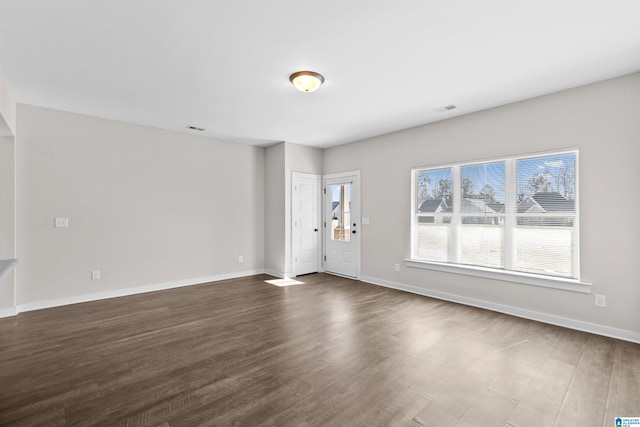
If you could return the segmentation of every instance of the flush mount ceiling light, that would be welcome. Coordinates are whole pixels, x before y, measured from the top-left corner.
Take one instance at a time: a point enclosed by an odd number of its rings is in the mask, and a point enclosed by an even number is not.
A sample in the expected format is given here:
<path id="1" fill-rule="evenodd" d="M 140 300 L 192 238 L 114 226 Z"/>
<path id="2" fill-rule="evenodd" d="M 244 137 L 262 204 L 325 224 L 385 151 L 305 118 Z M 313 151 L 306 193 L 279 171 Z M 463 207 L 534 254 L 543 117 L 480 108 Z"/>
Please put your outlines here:
<path id="1" fill-rule="evenodd" d="M 299 90 L 303 92 L 312 92 L 318 89 L 322 85 L 324 81 L 324 77 L 320 74 L 316 72 L 310 71 L 301 71 L 294 73 L 290 76 L 290 80 L 293 85 Z"/>

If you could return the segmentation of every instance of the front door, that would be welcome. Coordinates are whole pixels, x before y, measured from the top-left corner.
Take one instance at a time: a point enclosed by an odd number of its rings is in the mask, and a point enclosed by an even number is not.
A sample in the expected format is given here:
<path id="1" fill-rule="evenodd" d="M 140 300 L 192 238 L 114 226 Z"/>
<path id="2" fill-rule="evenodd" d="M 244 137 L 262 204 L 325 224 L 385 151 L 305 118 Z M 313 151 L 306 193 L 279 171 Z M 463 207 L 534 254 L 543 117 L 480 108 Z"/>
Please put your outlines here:
<path id="1" fill-rule="evenodd" d="M 358 277 L 360 239 L 359 219 L 359 173 L 328 175 L 324 180 L 324 231 L 325 253 L 325 271 L 354 278 Z"/>

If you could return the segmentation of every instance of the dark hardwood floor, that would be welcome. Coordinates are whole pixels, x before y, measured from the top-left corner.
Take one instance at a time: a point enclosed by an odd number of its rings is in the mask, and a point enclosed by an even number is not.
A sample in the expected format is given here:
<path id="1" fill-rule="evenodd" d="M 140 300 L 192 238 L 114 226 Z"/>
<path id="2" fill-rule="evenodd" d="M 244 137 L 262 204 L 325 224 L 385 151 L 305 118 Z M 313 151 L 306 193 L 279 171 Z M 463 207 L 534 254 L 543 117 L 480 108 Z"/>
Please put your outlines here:
<path id="1" fill-rule="evenodd" d="M 323 274 L 300 277 L 306 284 L 281 288 L 265 283 L 264 275 L 25 313 L 0 320 L 0 426 L 222 426 L 226 425 L 331 426 L 614 426 L 614 416 L 640 416 L 640 345 L 597 336 Z"/>

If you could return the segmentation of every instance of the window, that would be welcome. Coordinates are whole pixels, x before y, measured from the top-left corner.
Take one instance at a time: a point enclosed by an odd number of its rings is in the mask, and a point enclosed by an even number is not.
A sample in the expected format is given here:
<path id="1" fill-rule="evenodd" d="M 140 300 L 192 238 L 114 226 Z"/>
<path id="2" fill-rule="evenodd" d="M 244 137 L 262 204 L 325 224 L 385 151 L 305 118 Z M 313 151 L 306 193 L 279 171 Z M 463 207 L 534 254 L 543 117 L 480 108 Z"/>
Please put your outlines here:
<path id="1" fill-rule="evenodd" d="M 413 260 L 487 268 L 572 279 L 579 279 L 578 203 L 578 151 L 567 151 L 542 155 L 521 156 L 483 162 L 448 165 L 443 167 L 416 169 L 412 171 L 413 183 L 412 197 L 413 207 L 412 256 Z"/>
<path id="2" fill-rule="evenodd" d="M 350 200 L 351 184 L 347 183 L 343 184 L 329 185 L 329 193 L 332 197 L 331 240 L 335 240 L 350 241 L 351 235 L 350 231 L 351 213 L 351 202 Z"/>

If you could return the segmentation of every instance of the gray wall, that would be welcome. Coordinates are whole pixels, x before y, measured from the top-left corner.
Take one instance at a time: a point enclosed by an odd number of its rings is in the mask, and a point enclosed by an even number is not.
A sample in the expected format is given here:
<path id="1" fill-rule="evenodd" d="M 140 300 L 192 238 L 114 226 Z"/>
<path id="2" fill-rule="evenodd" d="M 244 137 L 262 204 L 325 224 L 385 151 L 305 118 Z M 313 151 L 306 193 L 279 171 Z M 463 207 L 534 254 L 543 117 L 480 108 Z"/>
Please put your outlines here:
<path id="1" fill-rule="evenodd" d="M 16 108 L 15 101 L 10 93 L 8 83 L 2 70 L 0 67 L 0 260 L 7 259 L 12 259 L 16 257 L 15 250 L 15 144 L 16 122 Z M 0 279 L 0 317 L 15 314 L 15 304 L 14 300 L 15 294 L 15 272 L 13 270 Z"/>
<path id="2" fill-rule="evenodd" d="M 268 273 L 279 276 L 284 275 L 285 267 L 285 183 L 286 179 L 285 166 L 285 142 L 265 148 L 265 203 L 264 207 L 265 213 L 265 269 Z"/>
<path id="3" fill-rule="evenodd" d="M 10 92 L 8 83 L 1 67 L 0 70 L 0 136 L 6 136 L 11 135 L 15 136 L 16 132 L 16 106 L 14 98 Z"/>
<path id="4" fill-rule="evenodd" d="M 362 170 L 362 216 L 370 218 L 371 224 L 363 226 L 362 243 L 362 275 L 366 277 L 464 297 L 640 333 L 640 288 L 636 274 L 637 257 L 640 253 L 640 199 L 635 188 L 640 181 L 640 73 L 631 75 L 399 132 L 328 149 L 324 153 L 324 173 Z M 594 294 L 585 294 L 404 267 L 403 260 L 410 257 L 410 169 L 417 167 L 561 149 L 579 147 L 580 153 L 581 280 L 593 283 L 592 292 L 607 296 L 607 308 L 594 307 Z M 395 262 L 402 265 L 401 272 L 393 272 Z"/>
<path id="5" fill-rule="evenodd" d="M 1 257 L 9 256 L 14 242 L 20 263 L 16 272 L 17 304 L 22 305 L 118 291 L 158 284 L 239 275 L 265 270 L 283 275 L 291 272 L 291 172 L 328 173 L 361 170 L 362 214 L 372 222 L 362 228 L 362 277 L 375 281 L 411 286 L 433 293 L 440 293 L 632 332 L 640 334 L 640 292 L 633 267 L 640 249 L 640 223 L 636 218 L 640 205 L 633 186 L 639 182 L 640 134 L 640 73 L 631 75 L 322 151 L 285 142 L 265 149 L 24 105 L 17 106 L 17 137 L 1 140 L 3 189 L 16 184 L 16 241 L 2 239 Z M 404 267 L 403 260 L 410 257 L 410 169 L 415 167 L 571 148 L 580 149 L 581 279 L 594 285 L 591 295 Z M 12 201 L 4 191 L 0 215 L 11 223 Z M 70 218 L 69 229 L 52 228 L 55 216 Z M 607 296 L 607 309 L 594 307 L 593 293 Z M 0 288 L 0 313 L 11 298 L 9 290 Z M 91 282 L 89 273 L 98 268 L 103 279 Z M 13 153 L 16 159 L 15 176 L 8 169 Z M 395 263 L 403 265 L 399 273 L 392 271 Z"/>
<path id="6" fill-rule="evenodd" d="M 287 142 L 283 142 L 266 148 L 265 161 L 265 216 L 266 220 L 265 239 L 265 270 L 269 273 L 281 277 L 292 275 L 291 208 L 292 190 L 291 192 L 292 172 L 298 172 L 311 173 L 321 175 L 323 156 L 321 149 L 303 146 Z"/>
<path id="7" fill-rule="evenodd" d="M 286 142 L 285 147 L 285 175 L 286 179 L 285 184 L 285 249 L 285 274 L 288 278 L 293 275 L 292 232 L 291 222 L 292 214 L 292 176 L 293 172 L 298 172 L 322 175 L 323 165 L 323 150 Z"/>
<path id="8" fill-rule="evenodd" d="M 15 140 L 13 136 L 0 136 L 0 260 L 12 259 L 16 258 L 15 249 Z M 15 277 L 15 272 L 13 270 L 0 279 L 0 317 L 15 314 L 14 299 L 15 293 L 14 289 Z"/>
<path id="9" fill-rule="evenodd" d="M 17 277 L 17 305 L 179 281 L 188 281 L 261 271 L 264 267 L 264 149 L 30 106 L 18 105 L 17 115 L 20 132 L 16 142 L 17 220 L 17 254 L 20 262 Z M 54 217 L 69 217 L 70 228 L 53 228 Z M 101 270 L 101 280 L 90 281 L 91 270 Z M 244 255 L 244 263 L 239 263 L 238 256 Z"/>

